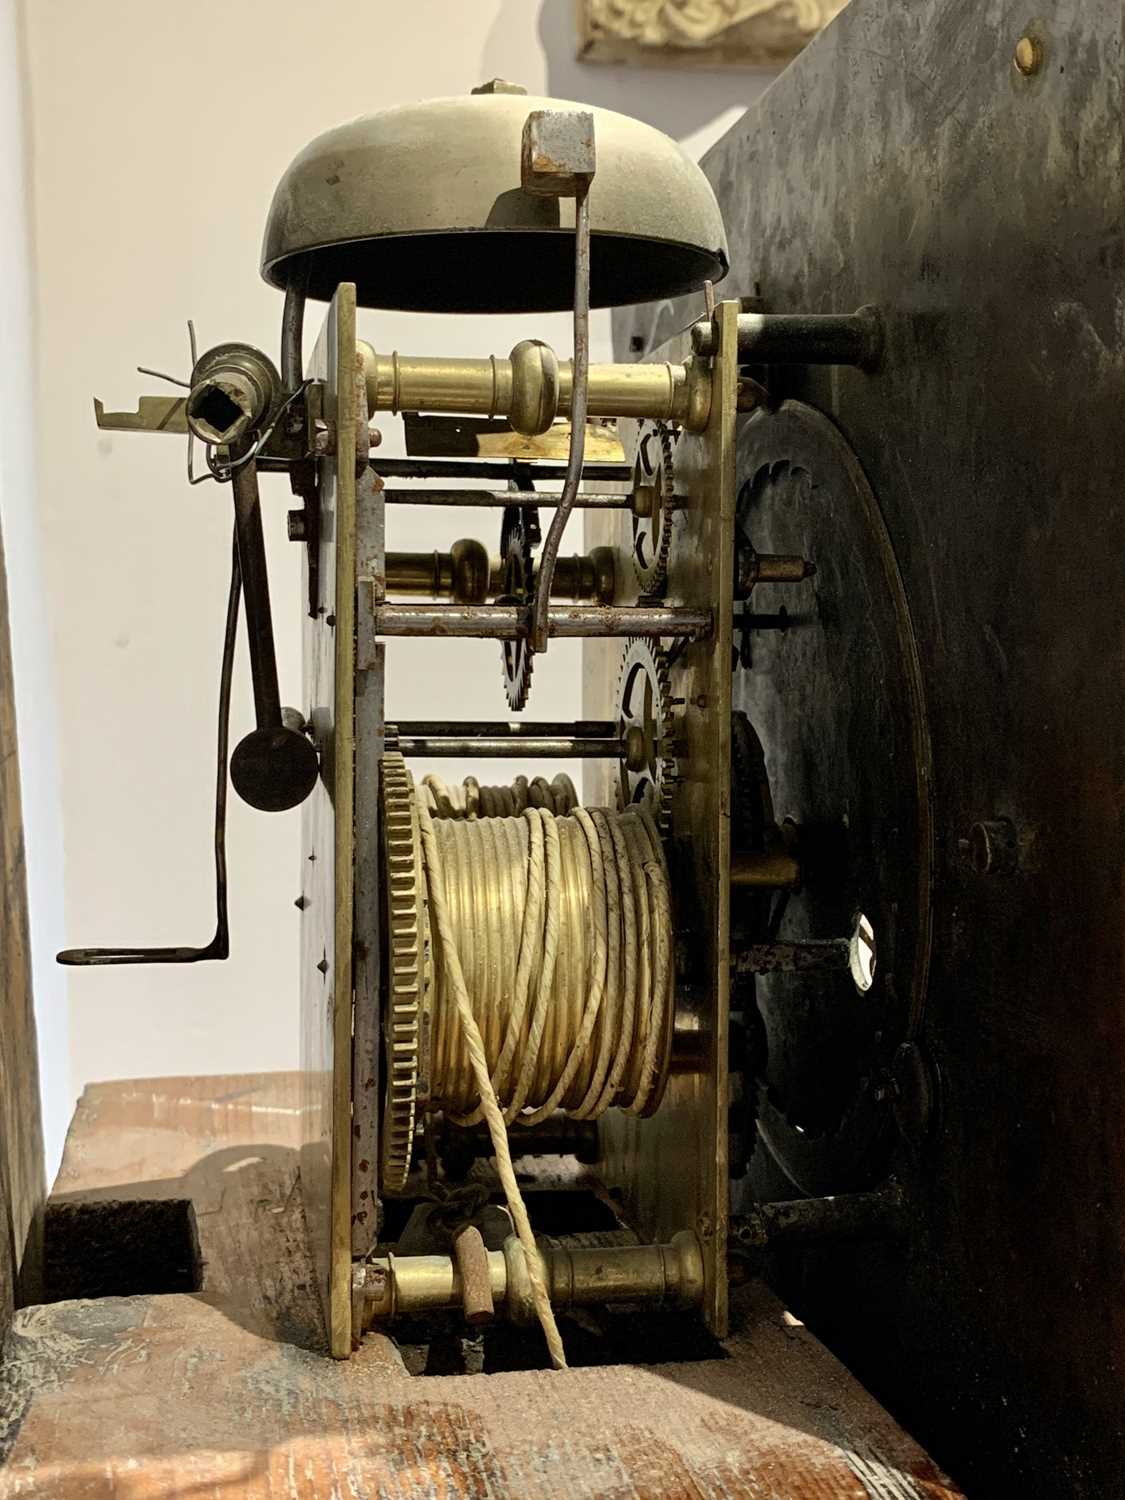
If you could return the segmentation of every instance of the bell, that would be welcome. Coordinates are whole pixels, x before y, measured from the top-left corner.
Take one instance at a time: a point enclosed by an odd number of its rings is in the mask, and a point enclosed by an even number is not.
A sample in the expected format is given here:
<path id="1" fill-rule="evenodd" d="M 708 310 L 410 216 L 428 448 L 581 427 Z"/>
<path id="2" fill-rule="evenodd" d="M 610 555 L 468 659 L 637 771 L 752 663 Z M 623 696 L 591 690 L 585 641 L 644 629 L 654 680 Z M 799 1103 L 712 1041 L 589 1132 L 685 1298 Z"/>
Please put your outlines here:
<path id="1" fill-rule="evenodd" d="M 728 269 L 727 242 L 718 205 L 703 172 L 670 137 L 644 123 L 609 110 L 497 90 L 400 106 L 354 120 L 318 136 L 294 160 L 278 183 L 268 216 L 260 268 L 267 282 L 282 289 L 303 283 L 309 297 L 327 301 L 341 282 L 354 282 L 359 306 L 427 312 L 531 312 L 567 310 L 574 304 L 574 200 L 528 194 L 521 185 L 521 141 L 525 120 L 535 110 L 581 109 L 593 115 L 597 165 L 588 197 L 591 228 L 591 306 L 615 306 L 680 296 L 722 278 Z"/>

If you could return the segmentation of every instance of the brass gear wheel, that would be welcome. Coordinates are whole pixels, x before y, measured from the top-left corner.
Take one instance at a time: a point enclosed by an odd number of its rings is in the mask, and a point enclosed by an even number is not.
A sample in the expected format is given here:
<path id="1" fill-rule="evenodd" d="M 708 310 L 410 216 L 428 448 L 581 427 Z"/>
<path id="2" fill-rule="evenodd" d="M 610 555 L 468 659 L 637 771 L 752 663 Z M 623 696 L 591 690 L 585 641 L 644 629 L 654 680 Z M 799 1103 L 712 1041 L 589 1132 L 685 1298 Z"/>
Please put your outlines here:
<path id="1" fill-rule="evenodd" d="M 432 979 L 428 911 L 425 899 L 420 838 L 413 780 L 400 753 L 388 749 L 382 758 L 382 827 L 387 955 L 383 1016 L 385 1067 L 384 1109 L 380 1132 L 380 1187 L 386 1193 L 401 1192 L 409 1175 L 419 1095 L 419 1080 L 428 1072 L 425 1045 Z"/>
<path id="2" fill-rule="evenodd" d="M 672 792 L 678 775 L 674 745 L 675 730 L 668 658 L 656 642 L 640 637 L 628 639 L 617 683 L 617 726 L 626 751 L 620 763 L 619 800 L 621 806 L 646 801 L 662 835 L 666 835 L 670 825 Z"/>
<path id="3" fill-rule="evenodd" d="M 506 510 L 502 524 L 500 545 L 502 592 L 497 601 L 509 604 L 526 605 L 532 597 L 533 577 L 532 539 L 527 521 L 519 509 L 512 506 Z M 534 655 L 527 637 L 518 640 L 501 642 L 502 678 L 508 705 L 514 711 L 522 711 L 527 704 L 532 676 Z"/>
<path id="4" fill-rule="evenodd" d="M 638 587 L 642 596 L 659 597 L 665 592 L 674 515 L 674 475 L 673 430 L 667 423 L 657 422 L 647 425 L 639 441 L 634 477 L 634 490 L 641 488 L 650 495 L 648 514 L 641 515 L 633 511 L 631 556 Z"/>

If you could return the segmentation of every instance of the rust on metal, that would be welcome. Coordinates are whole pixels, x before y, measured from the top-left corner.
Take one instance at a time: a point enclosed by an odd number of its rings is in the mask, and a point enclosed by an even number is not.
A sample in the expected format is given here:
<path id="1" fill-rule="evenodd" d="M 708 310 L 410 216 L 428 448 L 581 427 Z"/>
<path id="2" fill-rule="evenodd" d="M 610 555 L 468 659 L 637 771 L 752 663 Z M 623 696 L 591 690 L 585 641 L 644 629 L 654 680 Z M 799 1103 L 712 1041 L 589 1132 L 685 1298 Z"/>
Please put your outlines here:
<path id="1" fill-rule="evenodd" d="M 490 1322 L 495 1312 L 490 1279 L 488 1256 L 480 1231 L 472 1224 L 462 1229 L 453 1240 L 452 1249 L 460 1279 L 462 1303 L 466 1322 L 472 1326 Z"/>

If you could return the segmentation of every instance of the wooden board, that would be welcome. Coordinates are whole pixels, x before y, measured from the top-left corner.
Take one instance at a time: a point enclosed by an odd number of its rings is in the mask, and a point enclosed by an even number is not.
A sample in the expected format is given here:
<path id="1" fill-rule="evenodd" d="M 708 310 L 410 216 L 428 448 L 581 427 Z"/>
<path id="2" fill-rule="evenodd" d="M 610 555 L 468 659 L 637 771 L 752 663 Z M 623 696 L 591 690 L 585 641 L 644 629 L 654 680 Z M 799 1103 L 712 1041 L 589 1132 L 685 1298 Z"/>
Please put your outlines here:
<path id="1" fill-rule="evenodd" d="M 679 779 L 673 793 L 669 859 L 673 882 L 673 920 L 694 965 L 677 994 L 677 1026 L 698 1030 L 707 1040 L 705 1063 L 698 1072 L 672 1076 L 659 1111 L 647 1119 L 610 1110 L 599 1125 L 606 1155 L 600 1169 L 608 1185 L 623 1189 L 625 1214 L 644 1239 L 666 1240 L 682 1228 L 699 1234 L 706 1271 L 705 1316 L 709 1328 L 721 1337 L 727 1329 L 726 1242 L 729 1208 L 727 1128 L 729 988 L 730 681 L 734 504 L 733 446 L 737 365 L 734 332 L 738 304 L 724 303 L 718 309 L 720 335 L 709 424 L 701 434 L 682 433 L 675 446 L 676 493 L 684 499 L 675 519 L 667 595 L 668 604 L 712 610 L 716 625 L 708 638 L 689 643 L 671 665 L 672 697 L 678 701 Z M 584 717 L 615 720 L 621 641 L 584 642 Z M 617 554 L 618 578 L 632 580 L 630 512 L 586 512 L 586 545 L 611 545 Z M 615 805 L 617 768 L 600 762 L 584 779 L 586 801 Z M 690 350 L 686 339 L 676 339 L 654 352 L 654 359 L 680 362 Z M 627 443 L 635 443 L 634 424 L 621 423 Z"/>
<path id="2" fill-rule="evenodd" d="M 79 1101 L 49 1204 L 187 1199 L 194 1209 L 202 1270 L 201 1297 L 234 1318 L 281 1331 L 293 1342 L 323 1351 L 327 1344 L 300 1187 L 307 1079 L 301 1072 L 149 1079 L 88 1085 Z"/>
<path id="3" fill-rule="evenodd" d="M 646 1367 L 639 1365 L 473 1376 L 410 1378 L 388 1339 L 369 1338 L 352 1362 L 337 1364 L 322 1353 L 313 1269 L 299 1233 L 300 1075 L 254 1077 L 156 1080 L 95 1085 L 86 1090 L 70 1133 L 56 1201 L 188 1196 L 195 1206 L 204 1263 L 202 1292 L 65 1302 L 18 1312 L 0 1367 L 0 1500 L 147 1500 L 204 1495 L 213 1500 L 324 1500 L 344 1494 L 406 1500 L 435 1496 L 649 1500 L 957 1500 L 960 1492 L 825 1349 L 764 1290 L 751 1288 L 734 1299 L 735 1334 L 721 1359 Z"/>
<path id="4" fill-rule="evenodd" d="M 351 1069 L 354 863 L 353 857 L 355 621 L 355 425 L 356 415 L 355 288 L 343 283 L 337 290 L 310 362 L 309 375 L 324 384 L 324 414 L 335 435 L 335 455 L 322 464 L 320 478 L 320 603 L 316 618 L 305 618 L 303 638 L 305 710 L 321 757 L 321 777 L 302 809 L 301 1068 L 305 1080 L 301 1166 L 310 1233 L 327 1312 L 331 1352 L 345 1358 L 351 1350 L 350 1268 L 351 1204 Z M 302 582 L 302 598 L 307 598 L 307 579 Z"/>
<path id="5" fill-rule="evenodd" d="M 3 889 L 0 893 L 0 953 L 4 970 L 0 982 L 0 1338 L 7 1327 L 20 1290 L 33 1293 L 37 1262 L 37 1240 L 45 1187 L 35 1024 L 32 996 L 23 833 L 4 556 L 0 540 L 0 852 L 3 862 Z"/>

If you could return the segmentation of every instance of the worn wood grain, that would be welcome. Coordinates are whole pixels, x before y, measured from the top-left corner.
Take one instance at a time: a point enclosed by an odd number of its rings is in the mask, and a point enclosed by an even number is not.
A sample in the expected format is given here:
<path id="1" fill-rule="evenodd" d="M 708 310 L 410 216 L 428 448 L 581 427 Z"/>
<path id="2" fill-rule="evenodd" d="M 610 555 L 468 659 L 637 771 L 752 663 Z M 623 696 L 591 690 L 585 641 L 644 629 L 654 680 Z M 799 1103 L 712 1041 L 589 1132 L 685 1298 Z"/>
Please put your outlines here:
<path id="1" fill-rule="evenodd" d="M 202 1297 L 257 1326 L 271 1326 L 287 1339 L 311 1348 L 324 1348 L 324 1332 L 300 1190 L 299 1167 L 307 1105 L 303 1076 L 297 1073 L 142 1080 L 88 1085 L 77 1107 L 50 1203 L 130 1201 L 153 1198 L 187 1199 L 194 1208 L 202 1266 Z"/>
<path id="2" fill-rule="evenodd" d="M 8 601 L 3 546 L 0 539 L 0 856 L 3 862 L 3 889 L 0 893 L 0 1338 L 8 1326 L 18 1295 L 33 1295 L 38 1263 L 37 1244 L 45 1187 L 35 1024 L 32 1000 L 24 849 L 13 681 L 8 624 Z"/>
<path id="3" fill-rule="evenodd" d="M 388 1339 L 371 1337 L 350 1363 L 335 1363 L 318 1343 L 315 1283 L 301 1231 L 297 1159 L 301 1131 L 299 1074 L 236 1078 L 155 1080 L 91 1086 L 78 1107 L 56 1192 L 63 1200 L 185 1195 L 195 1204 L 205 1264 L 200 1294 L 74 1301 L 23 1309 L 16 1317 L 0 1368 L 0 1500 L 131 1500 L 206 1496 L 210 1500 L 327 1500 L 331 1497 L 592 1497 L 602 1500 L 696 1500 L 709 1496 L 769 1500 L 957 1500 L 958 1492 L 852 1377 L 762 1288 L 749 1288 L 733 1301 L 734 1332 L 721 1359 L 649 1367 L 638 1365 L 411 1379 Z"/>
<path id="4" fill-rule="evenodd" d="M 323 1500 L 335 1495 L 549 1497 L 784 1497 L 788 1500 L 949 1500 L 957 1493 L 913 1444 L 802 1328 L 788 1325 L 768 1295 L 747 1310 L 753 1333 L 733 1346 L 731 1360 L 650 1368 L 626 1367 L 413 1380 L 390 1364 L 379 1341 L 343 1367 L 238 1322 L 201 1299 L 158 1297 L 68 1303 L 22 1312 L 10 1338 L 7 1383 L 30 1402 L 0 1481 L 0 1496 L 8 1497 L 147 1497 L 195 1494 Z"/>

